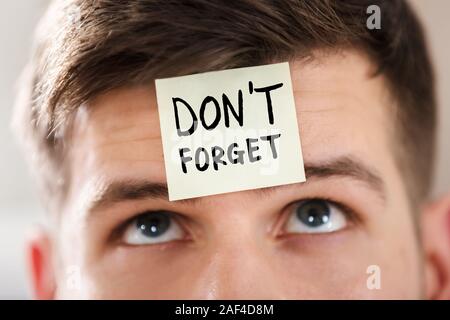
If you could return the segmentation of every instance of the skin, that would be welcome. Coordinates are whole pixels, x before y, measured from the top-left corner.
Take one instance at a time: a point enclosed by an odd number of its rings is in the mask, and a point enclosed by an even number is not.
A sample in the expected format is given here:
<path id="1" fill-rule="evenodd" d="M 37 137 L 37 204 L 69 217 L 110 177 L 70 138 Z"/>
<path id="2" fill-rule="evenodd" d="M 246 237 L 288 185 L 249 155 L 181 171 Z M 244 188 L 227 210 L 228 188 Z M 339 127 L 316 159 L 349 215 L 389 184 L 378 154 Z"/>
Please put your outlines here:
<path id="1" fill-rule="evenodd" d="M 118 298 L 169 299 L 185 298 L 204 299 L 362 299 L 395 298 L 404 299 L 448 297 L 448 284 L 439 276 L 448 271 L 448 242 L 442 244 L 443 238 L 448 237 L 448 230 L 442 227 L 442 219 L 448 219 L 450 201 L 443 200 L 423 209 L 425 220 L 420 222 L 428 230 L 420 241 L 414 225 L 413 212 L 423 208 L 411 208 L 405 186 L 393 153 L 393 139 L 395 124 L 391 119 L 393 107 L 382 76 L 370 77 L 373 67 L 365 56 L 355 51 L 346 51 L 335 54 L 317 54 L 313 62 L 291 61 L 291 72 L 305 166 L 325 168 L 337 160 L 351 159 L 353 164 L 366 168 L 379 179 L 377 186 L 361 177 L 344 173 L 321 176 L 313 174 L 303 183 L 283 186 L 261 191 L 244 191 L 198 198 L 194 201 L 169 202 L 165 197 L 98 201 L 113 182 L 146 179 L 154 183 L 166 184 L 162 146 L 154 88 L 150 86 L 117 89 L 97 97 L 77 111 L 68 139 L 69 151 L 67 162 L 70 179 L 69 192 L 52 230 L 38 232 L 30 239 L 29 254 L 34 293 L 37 298 L 59 298 L 114 299 Z M 286 231 L 286 220 L 294 211 L 292 203 L 311 198 L 329 199 L 342 204 L 353 212 L 344 228 L 330 233 L 296 233 Z M 179 224 L 187 235 L 180 240 L 148 245 L 128 245 L 116 229 L 140 213 L 153 210 L 166 210 L 179 214 Z M 367 289 L 367 267 L 377 264 L 381 271 L 381 289 L 373 290 Z M 433 252 L 441 263 L 426 259 Z M 428 241 L 431 233 L 439 240 Z M 75 275 L 79 286 L 71 285 Z"/>

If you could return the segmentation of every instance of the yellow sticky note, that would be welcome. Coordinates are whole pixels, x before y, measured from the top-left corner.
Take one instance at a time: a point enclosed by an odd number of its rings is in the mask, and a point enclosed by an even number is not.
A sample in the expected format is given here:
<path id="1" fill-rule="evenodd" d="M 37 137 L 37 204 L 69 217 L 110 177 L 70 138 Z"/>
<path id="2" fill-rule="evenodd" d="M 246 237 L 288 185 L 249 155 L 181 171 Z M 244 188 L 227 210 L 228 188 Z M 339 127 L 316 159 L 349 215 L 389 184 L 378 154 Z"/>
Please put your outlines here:
<path id="1" fill-rule="evenodd" d="M 304 166 L 289 67 L 289 62 L 259 66 L 233 69 L 155 80 L 157 98 L 169 195 L 170 201 L 300 182 L 305 181 Z"/>

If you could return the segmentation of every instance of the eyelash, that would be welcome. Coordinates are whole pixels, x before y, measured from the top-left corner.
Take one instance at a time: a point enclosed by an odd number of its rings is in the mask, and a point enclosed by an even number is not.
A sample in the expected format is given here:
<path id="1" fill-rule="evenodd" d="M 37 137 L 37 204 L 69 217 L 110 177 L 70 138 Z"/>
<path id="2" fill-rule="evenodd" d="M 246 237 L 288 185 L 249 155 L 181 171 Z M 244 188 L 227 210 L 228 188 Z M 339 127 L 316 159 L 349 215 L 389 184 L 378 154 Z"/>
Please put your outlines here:
<path id="1" fill-rule="evenodd" d="M 289 217 L 292 212 L 289 209 L 293 206 L 300 203 L 314 200 L 318 200 L 325 201 L 340 210 L 345 216 L 349 223 L 350 227 L 358 224 L 362 223 L 362 219 L 360 214 L 359 214 L 353 209 L 349 206 L 345 204 L 330 197 L 308 197 L 302 199 L 293 201 L 288 204 L 283 208 L 282 212 L 282 217 L 280 223 L 276 224 L 274 228 L 276 232 L 275 236 L 278 238 L 283 238 L 286 236 L 294 236 L 291 234 L 279 234 L 279 229 L 283 228 L 286 224 Z M 316 237 L 329 235 L 329 234 L 343 231 L 349 228 L 349 227 L 345 227 L 344 229 L 327 233 L 309 234 L 307 235 Z M 300 234 L 295 234 L 295 236 L 300 236 Z"/>
<path id="2" fill-rule="evenodd" d="M 129 218 L 122 222 L 119 222 L 118 226 L 111 231 L 110 243 L 114 243 L 122 245 L 127 245 L 122 240 L 124 234 L 127 228 L 139 217 L 146 214 L 162 211 L 167 211 L 162 209 L 158 210 L 153 209 L 151 210 L 146 210 L 139 213 L 135 214 Z M 189 234 L 184 226 L 184 224 L 179 221 L 184 219 L 182 215 L 178 213 L 174 212 L 170 212 L 170 218 L 174 220 L 186 234 Z M 186 241 L 189 237 L 188 235 Z M 159 244 L 154 244 L 157 245 Z"/>
<path id="3" fill-rule="evenodd" d="M 293 201 L 286 205 L 284 210 L 283 211 L 292 206 L 293 205 L 304 202 L 308 201 L 317 200 L 325 201 L 339 209 L 343 212 L 348 220 L 353 223 L 360 223 L 362 219 L 361 220 L 361 215 L 356 212 L 357 211 L 353 209 L 349 206 L 341 202 L 330 197 L 308 197 L 302 199 Z"/>
<path id="4" fill-rule="evenodd" d="M 318 200 L 325 201 L 342 211 L 342 212 L 348 220 L 350 225 L 360 224 L 362 221 L 361 215 L 349 206 L 330 197 L 309 197 L 292 201 L 282 208 L 280 221 L 274 225 L 275 237 L 282 238 L 285 236 L 289 236 L 289 234 L 283 234 L 277 235 L 280 228 L 281 228 L 285 225 L 290 213 L 291 213 L 289 209 L 294 205 L 303 202 L 314 200 Z M 134 215 L 118 225 L 111 233 L 111 241 L 117 243 L 125 245 L 122 241 L 122 238 L 125 231 L 139 216 L 154 212 L 163 211 L 163 209 L 159 210 L 153 210 L 143 211 Z M 181 222 L 186 218 L 182 214 L 175 212 L 170 212 L 170 218 L 173 219 L 188 236 L 185 240 L 189 240 L 189 233 L 184 223 Z M 316 237 L 326 235 L 324 234 L 315 234 Z M 155 245 L 162 245 L 160 244 L 152 244 Z M 343 231 L 341 230 L 336 232 Z M 348 229 L 346 228 L 342 230 Z"/>

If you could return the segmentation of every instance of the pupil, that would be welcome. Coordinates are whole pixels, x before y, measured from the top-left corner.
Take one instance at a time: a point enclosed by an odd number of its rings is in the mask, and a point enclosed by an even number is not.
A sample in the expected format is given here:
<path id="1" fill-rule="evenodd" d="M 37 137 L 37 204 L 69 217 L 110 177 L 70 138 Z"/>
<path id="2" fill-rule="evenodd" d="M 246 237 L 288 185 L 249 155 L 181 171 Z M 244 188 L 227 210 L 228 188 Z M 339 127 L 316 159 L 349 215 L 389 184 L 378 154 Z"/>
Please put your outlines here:
<path id="1" fill-rule="evenodd" d="M 137 218 L 136 224 L 138 229 L 142 232 L 143 235 L 150 237 L 155 237 L 159 236 L 168 230 L 171 221 L 169 215 L 165 213 L 152 213 L 148 214 L 145 214 Z"/>
<path id="2" fill-rule="evenodd" d="M 327 223 L 329 221 L 330 211 L 329 205 L 325 201 L 321 200 L 309 200 L 304 202 L 297 207 L 297 218 L 305 224 L 311 227 L 317 227 Z"/>

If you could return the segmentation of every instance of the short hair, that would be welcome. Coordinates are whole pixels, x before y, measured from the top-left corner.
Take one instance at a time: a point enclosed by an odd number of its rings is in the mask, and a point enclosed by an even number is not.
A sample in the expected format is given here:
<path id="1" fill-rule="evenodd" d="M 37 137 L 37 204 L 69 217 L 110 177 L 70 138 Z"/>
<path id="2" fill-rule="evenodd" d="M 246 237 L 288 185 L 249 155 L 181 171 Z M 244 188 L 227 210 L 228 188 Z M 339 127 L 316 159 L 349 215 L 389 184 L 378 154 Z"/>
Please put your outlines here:
<path id="1" fill-rule="evenodd" d="M 432 179 L 434 150 L 436 113 L 433 72 L 421 25 L 409 5 L 403 0 L 354 0 L 342 1 L 320 0 L 241 0 L 237 1 L 201 0 L 75 0 L 54 2 L 41 21 L 37 31 L 30 61 L 25 72 L 16 109 L 16 124 L 26 145 L 28 155 L 33 154 L 34 171 L 38 174 L 38 182 L 48 200 L 61 199 L 70 178 L 64 168 L 65 157 L 64 130 L 70 125 L 72 113 L 81 105 L 96 96 L 116 88 L 149 83 L 156 78 L 255 65 L 310 56 L 314 49 L 338 50 L 348 48 L 357 48 L 366 54 L 377 69 L 376 74 L 382 74 L 396 106 L 392 113 L 396 124 L 396 158 L 411 199 L 423 199 L 428 193 Z M 366 25 L 368 5 L 377 4 L 381 11 L 381 29 L 370 30 Z"/>

